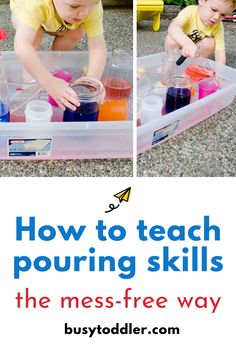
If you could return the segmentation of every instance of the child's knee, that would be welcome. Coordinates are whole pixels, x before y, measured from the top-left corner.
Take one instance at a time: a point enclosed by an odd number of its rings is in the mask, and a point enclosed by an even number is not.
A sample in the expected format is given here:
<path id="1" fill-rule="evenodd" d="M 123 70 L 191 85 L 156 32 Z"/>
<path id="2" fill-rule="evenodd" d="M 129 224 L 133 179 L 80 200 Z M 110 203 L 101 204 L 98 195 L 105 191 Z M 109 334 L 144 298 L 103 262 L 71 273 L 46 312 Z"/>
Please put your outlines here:
<path id="1" fill-rule="evenodd" d="M 175 49 L 179 48 L 179 46 L 177 42 L 168 34 L 167 35 L 165 41 L 165 50 L 171 49 Z"/>
<path id="2" fill-rule="evenodd" d="M 215 42 L 214 38 L 205 37 L 201 42 L 202 47 L 210 52 L 213 52 L 215 48 Z"/>

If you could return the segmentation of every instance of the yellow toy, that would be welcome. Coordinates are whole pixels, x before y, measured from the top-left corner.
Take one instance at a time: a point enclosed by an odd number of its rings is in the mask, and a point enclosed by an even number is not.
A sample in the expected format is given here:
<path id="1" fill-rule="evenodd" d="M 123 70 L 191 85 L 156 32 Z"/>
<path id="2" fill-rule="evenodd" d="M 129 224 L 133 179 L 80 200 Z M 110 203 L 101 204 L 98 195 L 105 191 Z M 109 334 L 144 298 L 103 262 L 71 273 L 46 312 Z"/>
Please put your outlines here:
<path id="1" fill-rule="evenodd" d="M 154 31 L 158 31 L 160 27 L 160 20 L 161 12 L 162 12 L 164 8 L 164 4 L 163 0 L 137 0 L 137 22 L 150 18 L 153 18 L 153 29 Z"/>

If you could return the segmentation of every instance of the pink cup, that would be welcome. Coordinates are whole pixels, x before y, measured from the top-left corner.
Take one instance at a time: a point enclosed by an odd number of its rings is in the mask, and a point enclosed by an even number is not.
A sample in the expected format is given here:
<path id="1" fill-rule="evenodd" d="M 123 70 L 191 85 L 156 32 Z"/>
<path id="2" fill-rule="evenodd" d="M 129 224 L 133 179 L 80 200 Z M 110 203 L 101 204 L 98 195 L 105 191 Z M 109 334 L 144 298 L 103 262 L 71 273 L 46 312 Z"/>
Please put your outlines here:
<path id="1" fill-rule="evenodd" d="M 201 80 L 198 85 L 199 87 L 199 99 L 200 99 L 213 93 L 219 89 L 219 84 L 214 79 L 210 78 L 206 78 L 206 79 Z"/>
<path id="2" fill-rule="evenodd" d="M 71 82 L 72 80 L 72 76 L 69 72 L 61 70 L 56 70 L 53 72 L 53 76 L 57 77 L 58 78 L 62 79 L 67 82 Z M 58 107 L 58 105 L 54 99 L 49 95 L 48 97 L 48 101 L 52 106 L 57 107 Z"/>

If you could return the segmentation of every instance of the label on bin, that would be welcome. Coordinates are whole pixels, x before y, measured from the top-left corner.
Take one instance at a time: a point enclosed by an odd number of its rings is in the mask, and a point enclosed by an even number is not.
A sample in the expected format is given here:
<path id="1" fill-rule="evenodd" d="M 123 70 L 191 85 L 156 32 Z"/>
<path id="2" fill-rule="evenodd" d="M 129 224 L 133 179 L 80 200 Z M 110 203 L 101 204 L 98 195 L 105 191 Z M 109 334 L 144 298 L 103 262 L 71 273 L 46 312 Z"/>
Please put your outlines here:
<path id="1" fill-rule="evenodd" d="M 19 138 L 16 138 L 12 139 L 8 139 L 8 156 L 17 156 L 24 157 L 31 156 L 40 157 L 49 156 L 51 155 L 52 145 L 52 138 L 29 138 L 25 139 Z"/>
<path id="2" fill-rule="evenodd" d="M 152 145 L 154 145 L 166 139 L 172 135 L 173 135 L 177 128 L 179 123 L 179 120 L 178 120 L 154 132 L 153 136 Z"/>

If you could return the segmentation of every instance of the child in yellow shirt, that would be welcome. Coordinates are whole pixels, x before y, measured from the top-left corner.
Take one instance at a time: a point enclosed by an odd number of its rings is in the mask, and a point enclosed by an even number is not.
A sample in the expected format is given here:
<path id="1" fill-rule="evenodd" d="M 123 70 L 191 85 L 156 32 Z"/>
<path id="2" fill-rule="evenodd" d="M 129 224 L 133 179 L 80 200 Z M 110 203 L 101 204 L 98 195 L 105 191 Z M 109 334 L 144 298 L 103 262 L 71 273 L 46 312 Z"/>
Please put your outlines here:
<path id="1" fill-rule="evenodd" d="M 14 48 L 17 55 L 27 70 L 54 99 L 62 109 L 68 108 L 75 110 L 79 103 L 77 95 L 73 89 L 64 81 L 53 76 L 45 67 L 38 56 L 37 51 L 41 43 L 44 32 L 48 33 L 55 36 L 51 49 L 56 51 L 71 51 L 86 33 L 88 40 L 89 61 L 88 66 L 87 76 L 99 79 L 101 78 L 106 62 L 106 46 L 103 33 L 103 12 L 101 0 L 10 0 L 10 4 L 12 13 L 12 22 L 16 31 L 14 43 Z"/>
<path id="2" fill-rule="evenodd" d="M 232 13 L 232 12 L 236 7 L 236 0 L 198 0 L 199 5 L 191 5 L 182 10 L 169 26 L 167 36 L 165 42 L 165 50 L 181 48 L 183 57 L 195 57 L 199 55 L 208 58 L 215 50 L 215 60 L 222 64 L 226 64 L 226 58 L 224 42 L 224 30 L 222 21 L 225 16 Z"/>

